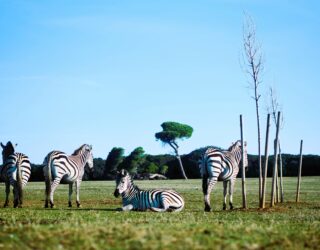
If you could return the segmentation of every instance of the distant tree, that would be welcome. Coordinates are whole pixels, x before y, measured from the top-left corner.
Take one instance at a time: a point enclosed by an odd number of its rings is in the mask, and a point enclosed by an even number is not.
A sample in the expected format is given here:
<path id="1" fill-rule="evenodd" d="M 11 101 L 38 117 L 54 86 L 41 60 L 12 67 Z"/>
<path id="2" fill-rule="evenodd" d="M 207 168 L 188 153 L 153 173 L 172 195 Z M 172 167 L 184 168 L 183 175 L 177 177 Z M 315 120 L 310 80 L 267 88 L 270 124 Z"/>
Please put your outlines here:
<path id="1" fill-rule="evenodd" d="M 125 157 L 123 161 L 118 165 L 118 170 L 122 169 L 126 169 L 128 171 L 132 174 L 136 174 L 138 172 L 138 168 L 144 163 L 145 159 L 145 152 L 143 148 L 142 147 L 138 147 L 132 151 L 129 156 Z"/>
<path id="2" fill-rule="evenodd" d="M 259 101 L 261 96 L 259 93 L 259 87 L 263 81 L 261 76 L 264 69 L 264 59 L 262 53 L 260 44 L 256 41 L 256 32 L 255 25 L 252 18 L 248 15 L 244 15 L 246 19 L 243 28 L 243 61 L 242 65 L 245 71 L 248 76 L 249 87 L 253 90 L 254 94 L 252 97 L 255 101 L 256 117 L 257 124 L 258 142 L 258 153 L 259 175 L 259 199 L 261 202 L 262 196 L 262 170 L 261 147 L 261 137 L 260 126 L 259 105 Z"/>
<path id="3" fill-rule="evenodd" d="M 103 180 L 104 178 L 105 160 L 101 158 L 94 158 L 93 161 L 94 167 L 94 171 L 92 171 L 88 168 L 85 168 L 85 172 L 83 178 L 83 180 Z"/>
<path id="4" fill-rule="evenodd" d="M 167 165 L 163 165 L 159 167 L 159 173 L 163 175 L 165 175 L 168 171 L 168 166 Z"/>
<path id="5" fill-rule="evenodd" d="M 178 159 L 181 172 L 184 179 L 187 179 L 180 156 L 178 151 L 179 145 L 178 147 L 177 140 L 180 139 L 189 138 L 191 137 L 193 132 L 193 128 L 189 125 L 183 124 L 176 122 L 165 122 L 161 124 L 163 131 L 156 133 L 155 136 L 157 140 L 161 140 L 164 144 L 166 144 L 170 145 L 173 149 L 175 153 L 176 158 Z"/>
<path id="6" fill-rule="evenodd" d="M 120 147 L 114 147 L 109 153 L 106 160 L 105 165 L 104 177 L 107 177 L 107 175 L 112 173 L 116 171 L 118 166 L 122 161 L 124 157 L 124 149 Z"/>
<path id="7" fill-rule="evenodd" d="M 146 167 L 146 172 L 152 174 L 157 173 L 159 168 L 155 163 L 151 162 L 149 162 L 149 163 Z"/>

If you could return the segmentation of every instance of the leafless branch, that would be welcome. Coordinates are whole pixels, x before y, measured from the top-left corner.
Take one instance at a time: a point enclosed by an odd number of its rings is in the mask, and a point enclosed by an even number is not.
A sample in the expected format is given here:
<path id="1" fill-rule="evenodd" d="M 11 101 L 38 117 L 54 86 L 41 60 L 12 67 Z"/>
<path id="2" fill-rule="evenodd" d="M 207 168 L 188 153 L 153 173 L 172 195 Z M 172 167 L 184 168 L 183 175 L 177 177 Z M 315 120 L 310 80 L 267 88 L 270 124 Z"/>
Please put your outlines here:
<path id="1" fill-rule="evenodd" d="M 256 29 L 253 20 L 249 15 L 245 13 L 245 21 L 243 27 L 243 42 L 242 67 L 248 77 L 249 86 L 253 90 L 254 94 L 252 98 L 254 99 L 255 103 L 257 123 L 258 135 L 258 144 L 259 166 L 259 199 L 263 198 L 262 197 L 262 172 L 261 149 L 261 136 L 260 129 L 259 106 L 259 101 L 261 97 L 259 93 L 259 87 L 262 82 L 262 75 L 264 68 L 264 58 L 261 51 L 261 45 L 257 42 L 256 37 Z"/>

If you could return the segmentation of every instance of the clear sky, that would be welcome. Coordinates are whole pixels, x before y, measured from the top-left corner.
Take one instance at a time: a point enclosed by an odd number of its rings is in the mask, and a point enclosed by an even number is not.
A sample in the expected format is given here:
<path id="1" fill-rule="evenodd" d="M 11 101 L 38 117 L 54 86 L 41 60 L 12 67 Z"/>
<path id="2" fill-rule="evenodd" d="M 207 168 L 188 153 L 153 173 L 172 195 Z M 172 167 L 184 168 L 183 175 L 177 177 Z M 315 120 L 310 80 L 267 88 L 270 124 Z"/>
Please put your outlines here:
<path id="1" fill-rule="evenodd" d="M 285 122 L 280 134 L 283 152 L 298 154 L 300 139 L 304 139 L 304 154 L 319 154 L 320 124 L 319 108 L 320 88 L 319 76 L 320 40 L 320 5 L 318 1 L 234 0 L 198 1 L 131 1 L 6 1 L 0 0 L 0 141 L 5 143 L 9 140 L 19 144 L 17 151 L 26 153 L 34 163 L 41 163 L 48 152 L 57 149 L 70 153 L 84 143 L 93 144 L 94 156 L 105 158 L 113 146 L 123 147 L 128 155 L 135 147 L 142 146 L 148 154 L 172 153 L 171 149 L 155 140 L 154 134 L 161 130 L 160 124 L 165 121 L 176 121 L 190 125 L 195 129 L 192 138 L 180 142 L 181 153 L 187 153 L 202 146 L 213 145 L 225 148 L 240 137 L 239 115 L 243 113 L 245 137 L 248 143 L 248 153 L 257 154 L 257 135 L 255 109 L 252 92 L 248 87 L 247 79 L 239 63 L 242 51 L 242 29 L 245 11 L 255 20 L 257 36 L 265 56 L 265 69 L 261 86 L 261 120 L 263 143 L 265 135 L 266 111 L 268 88 L 273 85 L 276 89 L 278 101 L 282 104 Z M 271 139 L 276 135 L 273 129 Z"/>

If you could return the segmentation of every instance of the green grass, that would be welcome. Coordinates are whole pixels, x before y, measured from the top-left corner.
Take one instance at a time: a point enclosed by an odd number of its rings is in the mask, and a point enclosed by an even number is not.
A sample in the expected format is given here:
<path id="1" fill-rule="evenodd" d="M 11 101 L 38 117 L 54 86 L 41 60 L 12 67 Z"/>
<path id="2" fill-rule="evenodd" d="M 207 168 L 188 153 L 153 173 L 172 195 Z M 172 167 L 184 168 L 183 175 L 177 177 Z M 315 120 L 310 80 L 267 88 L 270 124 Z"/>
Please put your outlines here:
<path id="1" fill-rule="evenodd" d="M 82 182 L 80 197 L 82 205 L 81 209 L 74 208 L 67 208 L 68 196 L 68 186 L 60 184 L 55 195 L 55 209 L 44 209 L 44 183 L 29 183 L 25 190 L 24 208 L 20 209 L 12 209 L 12 192 L 10 198 L 10 208 L 0 208 L 0 249 L 320 249 L 320 177 L 303 177 L 301 187 L 301 203 L 295 204 L 296 178 L 284 178 L 285 196 L 285 203 L 279 204 L 274 208 L 258 209 L 257 192 L 257 179 L 247 179 L 248 204 L 249 210 L 241 210 L 241 179 L 237 181 L 234 200 L 235 210 L 231 211 L 222 211 L 222 183 L 218 183 L 211 197 L 213 211 L 209 213 L 203 212 L 204 206 L 200 180 L 135 181 L 142 188 L 174 188 L 184 196 L 186 204 L 185 209 L 179 213 L 129 212 L 118 212 L 113 209 L 121 206 L 121 200 L 113 197 L 115 185 L 114 181 L 88 182 Z M 1 207 L 4 200 L 4 184 L 0 183 L 0 197 Z M 270 192 L 267 196 L 268 205 L 270 198 Z"/>

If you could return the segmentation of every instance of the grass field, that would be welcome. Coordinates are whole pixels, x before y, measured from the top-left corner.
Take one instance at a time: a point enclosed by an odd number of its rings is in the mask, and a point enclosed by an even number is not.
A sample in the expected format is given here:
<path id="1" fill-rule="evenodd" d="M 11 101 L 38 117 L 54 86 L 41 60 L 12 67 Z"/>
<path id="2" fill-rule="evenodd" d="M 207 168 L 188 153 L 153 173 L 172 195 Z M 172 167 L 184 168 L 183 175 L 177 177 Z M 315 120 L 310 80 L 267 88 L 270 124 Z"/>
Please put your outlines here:
<path id="1" fill-rule="evenodd" d="M 300 204 L 295 204 L 296 178 L 284 178 L 285 194 L 285 203 L 279 204 L 274 208 L 258 209 L 257 194 L 257 179 L 247 179 L 248 204 L 250 208 L 246 211 L 241 209 L 241 179 L 237 181 L 234 200 L 235 210 L 231 211 L 222 211 L 222 183 L 218 183 L 211 197 L 213 211 L 209 213 L 203 212 L 204 206 L 200 180 L 135 181 L 142 188 L 174 188 L 184 196 L 186 203 L 185 209 L 179 213 L 129 212 L 118 212 L 114 209 L 121 206 L 121 200 L 113 197 L 115 185 L 114 181 L 88 182 L 82 182 L 80 197 L 82 204 L 81 209 L 67 207 L 68 197 L 68 186 L 60 185 L 56 192 L 55 199 L 56 209 L 44 209 L 44 183 L 29 183 L 25 190 L 24 208 L 18 209 L 12 209 L 12 192 L 10 198 L 10 208 L 0 208 L 0 249 L 320 249 L 320 177 L 303 177 L 301 187 L 301 200 Z M 4 200 L 4 184 L 0 183 L 0 197 L 1 207 Z M 269 192 L 267 198 L 269 204 L 270 196 Z"/>

